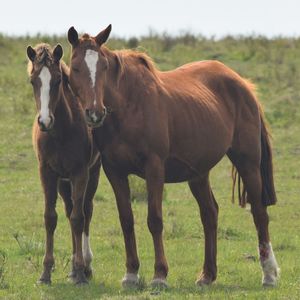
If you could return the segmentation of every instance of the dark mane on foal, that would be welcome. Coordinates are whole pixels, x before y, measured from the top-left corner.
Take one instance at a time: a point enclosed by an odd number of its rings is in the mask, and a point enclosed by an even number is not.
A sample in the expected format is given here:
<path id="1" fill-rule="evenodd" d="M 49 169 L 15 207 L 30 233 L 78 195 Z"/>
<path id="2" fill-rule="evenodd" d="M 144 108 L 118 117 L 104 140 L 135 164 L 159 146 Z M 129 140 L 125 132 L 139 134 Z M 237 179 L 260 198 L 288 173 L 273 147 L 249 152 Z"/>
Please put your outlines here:
<path id="1" fill-rule="evenodd" d="M 33 63 L 29 60 L 27 69 L 29 76 L 32 72 L 33 68 L 33 64 L 40 66 L 44 65 L 49 66 L 53 63 L 53 51 L 50 45 L 45 43 L 37 44 L 34 48 L 36 52 L 36 57 Z M 63 73 L 63 75 L 69 76 L 69 68 L 65 63 L 65 62 L 61 60 L 60 63 L 61 69 Z"/>

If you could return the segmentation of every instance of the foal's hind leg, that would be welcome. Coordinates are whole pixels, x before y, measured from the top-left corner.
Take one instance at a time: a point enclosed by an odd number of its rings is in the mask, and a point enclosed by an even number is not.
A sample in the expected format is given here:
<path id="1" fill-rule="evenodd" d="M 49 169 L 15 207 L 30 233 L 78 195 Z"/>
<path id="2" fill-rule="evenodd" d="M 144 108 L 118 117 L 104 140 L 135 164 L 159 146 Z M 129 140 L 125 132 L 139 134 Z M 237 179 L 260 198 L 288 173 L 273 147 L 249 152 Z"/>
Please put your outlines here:
<path id="1" fill-rule="evenodd" d="M 56 205 L 57 195 L 57 181 L 58 179 L 55 173 L 50 170 L 47 166 L 42 165 L 40 168 L 40 175 L 42 186 L 44 191 L 45 199 L 45 206 L 44 217 L 46 232 L 46 250 L 43 263 L 44 269 L 38 283 L 42 283 L 51 284 L 51 272 L 54 265 L 53 246 L 54 248 L 54 233 L 57 223 L 57 214 L 55 209 Z"/>
<path id="2" fill-rule="evenodd" d="M 269 219 L 266 207 L 262 205 L 262 182 L 260 170 L 260 163 L 256 160 L 250 159 L 249 156 L 241 155 L 232 152 L 228 155 L 235 165 L 240 175 L 241 176 L 247 192 L 247 200 L 251 205 L 251 209 L 258 236 L 260 261 L 263 272 L 263 277 L 262 281 L 263 285 L 275 285 L 277 281 L 279 269 L 271 246 L 268 228 Z"/>
<path id="3" fill-rule="evenodd" d="M 93 210 L 93 199 L 97 189 L 98 185 L 101 163 L 100 156 L 96 163 L 90 170 L 89 175 L 89 179 L 85 195 L 84 204 L 84 211 L 85 219 L 83 237 L 83 256 L 85 263 L 85 275 L 89 280 L 92 276 L 92 272 L 91 263 L 93 256 L 90 246 L 89 235 L 89 231 Z"/>
<path id="4" fill-rule="evenodd" d="M 68 277 L 72 279 L 74 279 L 76 276 L 74 268 L 75 245 L 75 239 L 71 224 L 70 218 L 73 207 L 73 205 L 71 195 L 71 183 L 67 181 L 61 180 L 60 179 L 58 186 L 59 193 L 61 196 L 64 202 L 65 206 L 65 211 L 66 215 L 69 220 L 71 229 L 72 241 L 72 258 L 71 256 L 72 267 L 71 271 Z"/>
<path id="5" fill-rule="evenodd" d="M 217 249 L 217 229 L 218 207 L 209 184 L 208 174 L 204 176 L 204 177 L 189 181 L 189 186 L 193 195 L 196 199 L 198 203 L 200 210 L 200 214 L 202 222 L 204 228 L 205 240 L 205 257 L 203 269 L 202 273 L 196 282 L 197 285 L 207 285 L 212 283 L 216 279 L 217 273 L 216 257 Z"/>

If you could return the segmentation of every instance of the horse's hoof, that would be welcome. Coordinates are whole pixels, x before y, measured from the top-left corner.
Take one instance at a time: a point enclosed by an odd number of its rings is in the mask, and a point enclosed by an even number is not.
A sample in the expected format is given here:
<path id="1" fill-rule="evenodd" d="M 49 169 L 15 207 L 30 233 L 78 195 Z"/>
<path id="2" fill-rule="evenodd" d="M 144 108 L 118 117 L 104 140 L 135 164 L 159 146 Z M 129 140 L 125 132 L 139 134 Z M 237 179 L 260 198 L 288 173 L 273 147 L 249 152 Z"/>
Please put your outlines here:
<path id="1" fill-rule="evenodd" d="M 166 289 L 168 288 L 168 284 L 165 278 L 154 278 L 151 282 L 150 286 L 155 289 Z"/>
<path id="2" fill-rule="evenodd" d="M 277 283 L 277 277 L 271 275 L 267 275 L 265 276 L 264 277 L 262 283 L 263 286 L 266 287 L 275 287 Z"/>
<path id="3" fill-rule="evenodd" d="M 70 271 L 70 272 L 67 277 L 68 282 L 74 283 L 75 285 L 76 281 L 76 272 L 77 271 L 74 270 Z"/>
<path id="4" fill-rule="evenodd" d="M 78 286 L 85 286 L 89 284 L 88 280 L 86 279 L 84 280 L 76 280 L 75 285 Z"/>
<path id="5" fill-rule="evenodd" d="M 77 275 L 74 281 L 75 285 L 79 286 L 88 284 L 88 281 L 83 272 L 82 274 L 78 273 L 77 273 Z"/>
<path id="6" fill-rule="evenodd" d="M 93 276 L 93 272 L 91 267 L 86 267 L 84 271 L 84 273 L 87 279 L 90 280 Z"/>
<path id="7" fill-rule="evenodd" d="M 125 288 L 137 288 L 139 284 L 139 278 L 138 274 L 130 273 L 126 273 L 122 280 L 122 287 Z"/>
<path id="8" fill-rule="evenodd" d="M 212 284 L 213 280 L 207 276 L 206 277 L 203 273 L 196 281 L 196 283 L 195 281 L 196 286 L 202 287 L 203 286 L 207 286 Z"/>
<path id="9" fill-rule="evenodd" d="M 38 285 L 50 285 L 51 284 L 51 280 L 50 279 L 40 278 L 37 282 Z"/>
<path id="10" fill-rule="evenodd" d="M 67 277 L 70 279 L 76 278 L 76 273 L 73 269 L 72 272 L 71 270 Z"/>

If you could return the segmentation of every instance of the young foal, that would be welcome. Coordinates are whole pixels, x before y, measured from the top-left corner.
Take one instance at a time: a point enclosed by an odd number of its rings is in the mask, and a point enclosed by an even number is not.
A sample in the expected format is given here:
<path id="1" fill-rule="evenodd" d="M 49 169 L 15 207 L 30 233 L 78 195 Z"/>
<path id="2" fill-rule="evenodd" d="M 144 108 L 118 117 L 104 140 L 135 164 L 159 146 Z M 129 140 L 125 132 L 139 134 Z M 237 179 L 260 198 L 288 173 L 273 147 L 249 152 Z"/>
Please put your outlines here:
<path id="1" fill-rule="evenodd" d="M 72 234 L 73 245 L 72 268 L 70 276 L 75 283 L 87 283 L 86 277 L 91 276 L 91 264 L 92 254 L 89 244 L 89 227 L 92 215 L 93 204 L 92 200 L 97 188 L 100 168 L 101 166 L 99 153 L 93 146 L 91 133 L 85 123 L 82 109 L 71 92 L 68 83 L 68 67 L 60 60 L 63 53 L 61 45 L 57 45 L 52 52 L 48 44 L 40 44 L 34 49 L 28 45 L 27 54 L 29 59 L 28 70 L 33 88 L 36 104 L 39 113 L 33 127 L 33 143 L 38 159 L 40 176 L 45 198 L 45 211 L 44 215 L 46 231 L 46 251 L 44 259 L 44 270 L 39 280 L 40 283 L 51 283 L 51 271 L 54 264 L 53 249 L 53 237 L 57 222 L 56 203 L 58 190 L 65 203 L 66 214 L 70 222 Z"/>
<path id="2" fill-rule="evenodd" d="M 198 202 L 205 235 L 205 256 L 202 274 L 197 281 L 199 285 L 212 283 L 217 277 L 216 252 L 218 207 L 209 183 L 209 171 L 226 154 L 235 166 L 244 183 L 245 190 L 240 196 L 240 203 L 249 202 L 258 234 L 260 257 L 263 273 L 263 284 L 274 285 L 277 279 L 277 264 L 271 247 L 268 229 L 268 217 L 266 206 L 276 202 L 273 178 L 271 149 L 262 111 L 250 84 L 233 71 L 219 62 L 207 61 L 191 63 L 169 72 L 159 72 L 148 57 L 144 54 L 128 51 L 111 51 L 103 46 L 112 30 L 111 25 L 94 37 L 85 34 L 80 39 L 74 27 L 69 28 L 68 38 L 72 48 L 70 83 L 74 91 L 79 97 L 86 112 L 86 120 L 90 125 L 95 127 L 94 136 L 102 157 L 103 167 L 112 186 L 115 194 L 125 242 L 127 272 L 123 280 L 124 285 L 137 283 L 138 277 L 139 261 L 137 255 L 132 211 L 129 198 L 128 174 L 134 173 L 146 179 L 148 194 L 148 226 L 153 238 L 155 254 L 155 259 L 153 284 L 166 284 L 168 267 L 164 252 L 162 233 L 163 228 L 162 215 L 162 194 L 164 182 L 177 182 L 188 181 L 192 193 Z"/>

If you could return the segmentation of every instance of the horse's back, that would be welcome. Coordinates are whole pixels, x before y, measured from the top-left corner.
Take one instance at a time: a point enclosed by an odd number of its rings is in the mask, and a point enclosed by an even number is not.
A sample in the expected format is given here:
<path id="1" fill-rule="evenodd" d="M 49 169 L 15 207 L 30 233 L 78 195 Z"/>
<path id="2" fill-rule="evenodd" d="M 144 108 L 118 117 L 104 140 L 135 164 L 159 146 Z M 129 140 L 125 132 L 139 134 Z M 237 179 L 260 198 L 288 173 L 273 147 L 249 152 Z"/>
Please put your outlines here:
<path id="1" fill-rule="evenodd" d="M 214 166 L 226 153 L 231 146 L 234 138 L 240 109 L 248 102 L 257 110 L 257 104 L 255 100 L 250 87 L 247 82 L 232 70 L 220 62 L 214 61 L 202 61 L 185 65 L 169 72 L 162 72 L 160 76 L 167 95 L 164 100 L 168 117 L 168 121 L 170 156 L 189 166 L 189 169 L 204 173 Z"/>

